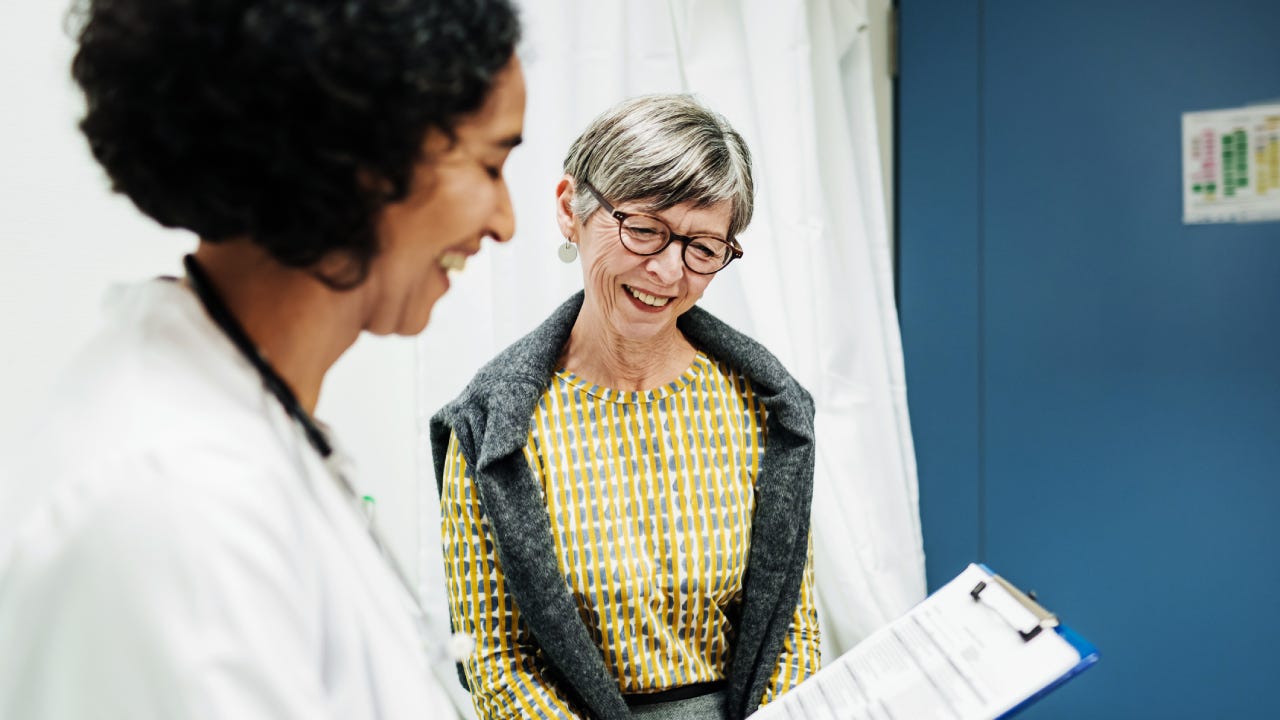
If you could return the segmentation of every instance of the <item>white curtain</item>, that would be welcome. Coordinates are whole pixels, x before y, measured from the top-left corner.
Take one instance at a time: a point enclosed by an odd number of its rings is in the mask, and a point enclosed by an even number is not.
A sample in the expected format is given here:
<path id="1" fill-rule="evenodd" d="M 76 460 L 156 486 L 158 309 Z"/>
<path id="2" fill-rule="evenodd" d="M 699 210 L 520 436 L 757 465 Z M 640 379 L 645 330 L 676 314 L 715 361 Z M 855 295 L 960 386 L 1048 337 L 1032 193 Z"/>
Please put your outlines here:
<path id="1" fill-rule="evenodd" d="M 813 394 L 818 408 L 817 472 L 813 514 L 818 600 L 825 658 L 832 659 L 924 597 L 925 585 L 915 466 L 908 419 L 876 129 L 865 0 L 525 0 L 522 54 L 528 86 L 525 140 L 507 166 L 519 226 L 511 244 L 482 251 L 439 304 L 418 346 L 421 545 L 419 572 L 423 596 L 441 628 L 447 625 L 436 494 L 426 437 L 427 418 L 459 391 L 483 362 L 534 326 L 582 283 L 579 267 L 559 263 L 554 251 L 562 240 L 553 220 L 554 189 L 568 145 L 594 116 L 622 98 L 653 92 L 690 92 L 728 118 L 753 150 L 758 195 L 754 222 L 741 238 L 746 256 L 714 279 L 701 305 L 769 347 Z"/>

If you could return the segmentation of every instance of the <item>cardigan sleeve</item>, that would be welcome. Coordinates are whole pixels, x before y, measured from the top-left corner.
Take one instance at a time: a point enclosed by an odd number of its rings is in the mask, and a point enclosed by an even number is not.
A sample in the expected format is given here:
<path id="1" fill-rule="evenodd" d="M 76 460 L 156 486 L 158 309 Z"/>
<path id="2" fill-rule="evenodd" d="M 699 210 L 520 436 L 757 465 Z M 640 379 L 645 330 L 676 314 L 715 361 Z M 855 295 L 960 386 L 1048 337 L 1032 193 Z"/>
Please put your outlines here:
<path id="1" fill-rule="evenodd" d="M 819 644 L 819 630 L 813 588 L 814 583 L 812 533 L 809 534 L 806 564 L 800 590 L 800 597 L 792 617 L 790 628 L 780 655 L 761 702 L 762 707 L 792 689 L 818 670 L 821 663 Z"/>
<path id="2" fill-rule="evenodd" d="M 441 505 L 447 591 L 451 618 L 456 630 L 472 636 L 476 649 L 463 666 L 476 712 L 484 720 L 515 718 L 580 718 L 563 694 L 543 677 L 531 635 L 521 621 L 519 611 L 506 589 L 506 584 L 488 524 L 483 515 L 472 472 L 461 453 L 456 435 L 450 437 L 444 464 Z"/>

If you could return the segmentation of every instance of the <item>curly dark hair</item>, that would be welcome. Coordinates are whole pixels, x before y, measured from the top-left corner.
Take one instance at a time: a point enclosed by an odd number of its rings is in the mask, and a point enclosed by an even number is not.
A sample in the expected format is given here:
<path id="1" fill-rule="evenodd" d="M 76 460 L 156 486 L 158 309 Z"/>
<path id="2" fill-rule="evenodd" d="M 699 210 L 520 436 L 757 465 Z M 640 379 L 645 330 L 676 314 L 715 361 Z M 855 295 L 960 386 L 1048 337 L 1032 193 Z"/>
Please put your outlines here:
<path id="1" fill-rule="evenodd" d="M 129 197 L 141 211 L 164 226 L 189 229 L 211 243 L 247 236 L 287 267 L 309 267 L 333 250 L 354 260 L 344 278 L 321 278 L 336 288 L 359 285 L 378 249 L 375 220 L 383 207 L 407 195 L 426 132 L 433 127 L 450 135 L 458 118 L 479 108 L 519 38 L 519 21 L 509 0 L 79 0 L 70 17 L 78 29 L 78 49 L 70 69 L 88 101 L 80 127 L 116 190 Z"/>

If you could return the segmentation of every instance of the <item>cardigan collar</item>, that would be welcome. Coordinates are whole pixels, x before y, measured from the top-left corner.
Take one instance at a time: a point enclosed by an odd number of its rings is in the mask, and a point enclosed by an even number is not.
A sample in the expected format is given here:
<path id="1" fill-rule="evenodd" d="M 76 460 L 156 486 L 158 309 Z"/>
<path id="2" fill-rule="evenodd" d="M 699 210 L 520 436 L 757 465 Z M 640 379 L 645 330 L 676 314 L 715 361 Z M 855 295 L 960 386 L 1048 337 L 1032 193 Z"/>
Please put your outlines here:
<path id="1" fill-rule="evenodd" d="M 525 621 L 551 663 L 595 718 L 626 718 L 630 716 L 612 675 L 579 617 L 570 592 L 558 568 L 550 522 L 538 481 L 522 458 L 530 419 L 554 372 L 584 299 L 581 291 L 560 306 L 544 323 L 485 365 L 459 397 L 431 418 L 431 437 L 437 481 L 442 483 L 444 458 L 450 432 L 455 434 L 472 469 L 505 574 L 533 581 L 507 583 Z M 696 306 L 678 318 L 678 327 L 695 347 L 745 373 L 768 413 L 766 449 L 756 481 L 757 501 L 734 653 L 730 662 L 730 716 L 742 716 L 755 708 L 779 652 L 798 594 L 807 540 L 813 464 L 813 405 L 808 394 L 766 349 Z"/>
<path id="2" fill-rule="evenodd" d="M 527 420 L 557 369 L 560 357 L 582 305 L 584 294 L 580 290 L 560 306 L 535 330 L 509 347 L 481 368 L 461 396 L 449 406 L 457 406 L 479 396 L 487 396 L 495 407 L 528 408 L 527 416 L 509 418 L 511 422 L 486 430 L 484 447 L 478 461 L 481 466 L 523 449 L 528 437 Z M 727 361 L 748 377 L 771 415 L 777 414 L 779 425 L 810 443 L 813 439 L 812 404 L 807 393 L 791 376 L 774 356 L 753 340 L 733 329 L 696 305 L 678 319 L 677 326 L 692 344 L 714 358 Z"/>

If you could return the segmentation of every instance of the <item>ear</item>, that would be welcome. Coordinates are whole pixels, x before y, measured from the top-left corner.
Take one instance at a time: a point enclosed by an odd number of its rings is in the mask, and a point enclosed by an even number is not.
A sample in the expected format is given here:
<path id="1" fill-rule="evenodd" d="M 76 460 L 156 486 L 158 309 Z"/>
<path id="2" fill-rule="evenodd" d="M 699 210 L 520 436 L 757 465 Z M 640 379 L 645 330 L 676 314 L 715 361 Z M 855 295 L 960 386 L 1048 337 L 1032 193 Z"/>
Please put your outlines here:
<path id="1" fill-rule="evenodd" d="M 575 194 L 575 182 L 573 177 L 566 174 L 556 185 L 556 219 L 563 236 L 568 240 L 572 241 L 575 233 L 576 217 L 572 205 L 572 201 Z"/>

